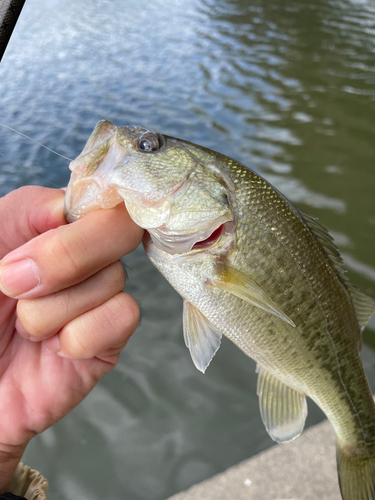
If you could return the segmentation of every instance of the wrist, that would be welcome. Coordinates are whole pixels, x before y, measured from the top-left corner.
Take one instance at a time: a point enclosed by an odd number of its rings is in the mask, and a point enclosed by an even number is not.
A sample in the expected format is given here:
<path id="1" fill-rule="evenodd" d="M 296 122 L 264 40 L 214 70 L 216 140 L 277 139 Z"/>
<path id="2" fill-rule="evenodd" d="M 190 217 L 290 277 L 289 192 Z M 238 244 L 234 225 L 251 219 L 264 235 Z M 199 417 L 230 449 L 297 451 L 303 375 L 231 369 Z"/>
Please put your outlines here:
<path id="1" fill-rule="evenodd" d="M 17 445 L 16 446 L 10 445 L 5 445 L 1 443 L 0 446 L 0 493 L 4 493 L 6 488 L 10 481 L 21 459 L 27 444 Z"/>

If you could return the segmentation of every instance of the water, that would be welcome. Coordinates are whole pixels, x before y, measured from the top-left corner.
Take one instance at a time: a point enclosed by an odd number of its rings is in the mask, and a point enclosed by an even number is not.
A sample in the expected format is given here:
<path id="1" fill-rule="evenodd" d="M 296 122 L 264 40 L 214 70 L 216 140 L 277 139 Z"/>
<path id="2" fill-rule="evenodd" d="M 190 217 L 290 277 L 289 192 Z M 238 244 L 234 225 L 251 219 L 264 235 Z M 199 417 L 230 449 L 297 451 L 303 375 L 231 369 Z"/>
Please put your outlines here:
<path id="1" fill-rule="evenodd" d="M 0 67 L 0 121 L 19 130 L 70 158 L 77 156 L 97 121 L 106 118 L 117 124 L 141 124 L 230 155 L 260 172 L 302 209 L 313 214 L 332 231 L 347 264 L 351 281 L 375 299 L 375 120 L 375 8 L 372 1 L 329 0 L 309 2 L 305 0 L 241 1 L 198 0 L 138 2 L 123 0 L 28 0 Z M 141 302 L 144 313 L 143 323 L 126 348 L 117 369 L 105 377 L 82 405 L 56 426 L 34 439 L 26 451 L 25 462 L 41 470 L 50 479 L 50 497 L 55 500 L 82 499 L 161 500 L 272 445 L 260 419 L 256 394 L 255 364 L 226 340 L 204 376 L 193 365 L 182 338 L 182 300 L 149 263 L 141 248 L 125 259 L 130 268 L 129 290 Z M 0 127 L 0 195 L 26 183 L 64 187 L 69 177 L 67 161 Z M 369 379 L 375 391 L 375 355 L 366 345 L 362 355 Z M 311 403 L 307 422 L 309 426 L 323 419 L 321 412 Z M 364 334 L 365 344 L 375 347 L 374 323 Z"/>

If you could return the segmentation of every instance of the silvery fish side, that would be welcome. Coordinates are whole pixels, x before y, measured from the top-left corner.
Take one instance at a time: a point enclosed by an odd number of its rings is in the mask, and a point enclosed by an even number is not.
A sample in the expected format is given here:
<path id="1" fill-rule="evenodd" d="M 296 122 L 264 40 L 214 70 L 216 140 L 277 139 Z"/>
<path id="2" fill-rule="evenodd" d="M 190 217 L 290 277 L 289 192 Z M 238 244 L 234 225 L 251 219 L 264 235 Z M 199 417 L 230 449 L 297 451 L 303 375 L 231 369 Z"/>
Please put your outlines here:
<path id="1" fill-rule="evenodd" d="M 204 372 L 218 349 L 223 333 L 258 364 L 258 394 L 262 419 L 270 436 L 277 442 L 288 442 L 302 432 L 307 412 L 305 396 L 309 396 L 319 405 L 333 425 L 337 438 L 337 454 L 340 488 L 344 500 L 369 500 L 375 498 L 375 407 L 359 355 L 362 330 L 375 309 L 375 303 L 346 281 L 339 254 L 326 230 L 313 218 L 297 209 L 267 181 L 235 160 L 191 143 L 159 134 L 143 127 L 117 127 L 104 120 L 98 124 L 80 156 L 71 164 L 72 176 L 66 195 L 66 217 L 71 222 L 98 208 L 109 208 L 124 200 L 132 219 L 147 231 L 144 244 L 148 257 L 184 299 L 183 321 L 185 342 L 198 369 Z"/>

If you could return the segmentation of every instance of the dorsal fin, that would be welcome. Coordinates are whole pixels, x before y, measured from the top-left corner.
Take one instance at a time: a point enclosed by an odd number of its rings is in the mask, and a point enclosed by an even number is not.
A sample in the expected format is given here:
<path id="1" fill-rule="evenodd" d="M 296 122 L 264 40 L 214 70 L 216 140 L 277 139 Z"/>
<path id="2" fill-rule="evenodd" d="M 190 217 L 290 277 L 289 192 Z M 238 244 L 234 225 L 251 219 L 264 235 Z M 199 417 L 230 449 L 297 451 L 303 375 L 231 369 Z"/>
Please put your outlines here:
<path id="1" fill-rule="evenodd" d="M 317 222 L 316 218 L 299 209 L 299 212 L 304 222 L 320 243 L 331 261 L 338 276 L 347 289 L 352 298 L 361 332 L 363 330 L 375 310 L 375 302 L 369 297 L 364 294 L 358 289 L 349 283 L 348 279 L 345 275 L 344 263 L 340 255 L 339 251 L 327 229 Z"/>
<path id="2" fill-rule="evenodd" d="M 352 285 L 348 285 L 348 290 L 352 298 L 361 332 L 362 332 L 375 310 L 375 301 L 371 298 L 364 294 L 358 289 Z"/>
<path id="3" fill-rule="evenodd" d="M 338 249 L 334 243 L 333 238 L 329 233 L 327 229 L 317 222 L 317 219 L 309 214 L 301 210 L 298 210 L 304 222 L 324 249 L 328 257 L 333 264 L 338 276 L 345 285 L 348 279 L 345 275 L 344 263 L 341 257 Z"/>

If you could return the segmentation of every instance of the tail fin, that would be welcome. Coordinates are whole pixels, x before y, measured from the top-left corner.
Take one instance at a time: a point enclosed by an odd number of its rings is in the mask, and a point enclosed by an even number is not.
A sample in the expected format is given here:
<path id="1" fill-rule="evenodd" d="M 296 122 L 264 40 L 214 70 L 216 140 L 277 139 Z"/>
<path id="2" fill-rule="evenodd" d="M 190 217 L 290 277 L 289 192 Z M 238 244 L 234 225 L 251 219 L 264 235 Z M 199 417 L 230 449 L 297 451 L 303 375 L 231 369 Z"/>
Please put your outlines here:
<path id="1" fill-rule="evenodd" d="M 337 443 L 337 465 L 339 482 L 341 493 L 343 500 L 375 500 L 375 453 L 366 456 L 355 451 L 349 454 L 345 451 Z"/>

